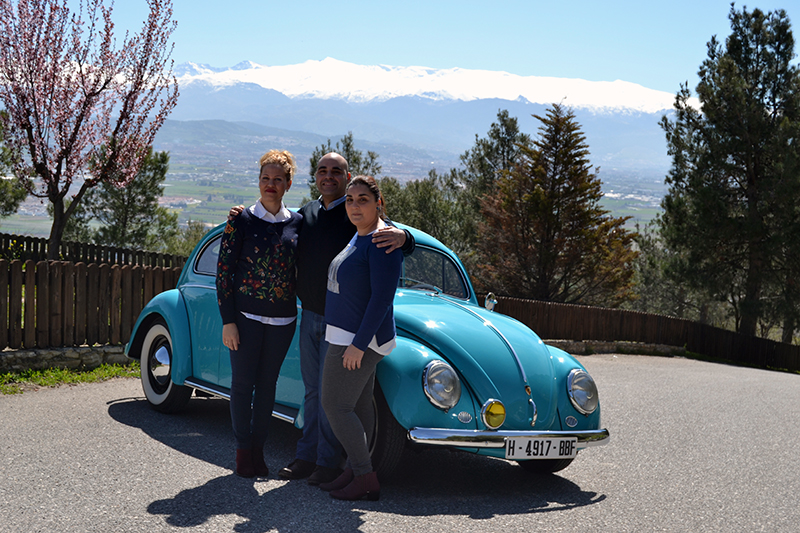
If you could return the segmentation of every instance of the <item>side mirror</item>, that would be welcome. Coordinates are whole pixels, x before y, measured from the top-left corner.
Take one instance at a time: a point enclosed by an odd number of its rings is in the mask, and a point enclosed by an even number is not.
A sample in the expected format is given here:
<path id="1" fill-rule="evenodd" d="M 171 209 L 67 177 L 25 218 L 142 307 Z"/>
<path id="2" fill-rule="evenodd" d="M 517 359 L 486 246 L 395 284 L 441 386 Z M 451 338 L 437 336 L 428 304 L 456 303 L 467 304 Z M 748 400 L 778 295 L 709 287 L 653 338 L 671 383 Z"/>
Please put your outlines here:
<path id="1" fill-rule="evenodd" d="M 494 311 L 494 309 L 498 302 L 494 293 L 490 292 L 486 294 L 484 305 L 486 309 L 490 311 Z"/>

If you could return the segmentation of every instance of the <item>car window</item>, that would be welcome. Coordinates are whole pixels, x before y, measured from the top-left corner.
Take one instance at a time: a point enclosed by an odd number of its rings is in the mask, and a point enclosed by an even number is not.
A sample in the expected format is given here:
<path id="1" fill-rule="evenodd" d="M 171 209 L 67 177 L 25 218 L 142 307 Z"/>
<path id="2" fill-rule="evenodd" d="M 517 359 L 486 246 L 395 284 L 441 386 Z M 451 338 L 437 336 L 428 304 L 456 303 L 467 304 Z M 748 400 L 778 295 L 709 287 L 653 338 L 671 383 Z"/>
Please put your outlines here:
<path id="1" fill-rule="evenodd" d="M 201 274 L 216 275 L 219 251 L 221 240 L 221 234 L 220 236 L 208 242 L 201 252 L 198 254 L 194 268 L 195 272 Z"/>
<path id="2" fill-rule="evenodd" d="M 399 286 L 403 288 L 411 288 L 428 289 L 435 288 L 448 295 L 464 299 L 469 298 L 464 278 L 459 268 L 451 258 L 439 251 L 421 246 L 417 246 L 411 255 L 405 257 L 403 272 Z"/>

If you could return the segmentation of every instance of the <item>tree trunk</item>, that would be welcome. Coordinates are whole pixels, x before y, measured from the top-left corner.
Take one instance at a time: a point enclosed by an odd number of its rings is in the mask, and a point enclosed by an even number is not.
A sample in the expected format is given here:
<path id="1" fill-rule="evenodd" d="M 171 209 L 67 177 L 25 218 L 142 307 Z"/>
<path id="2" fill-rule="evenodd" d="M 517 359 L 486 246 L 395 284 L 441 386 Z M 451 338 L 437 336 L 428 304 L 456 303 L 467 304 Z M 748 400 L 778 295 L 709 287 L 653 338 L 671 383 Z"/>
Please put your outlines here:
<path id="1" fill-rule="evenodd" d="M 47 256 L 48 260 L 60 260 L 60 247 L 64 231 L 66 227 L 66 223 L 68 219 L 65 213 L 63 198 L 58 197 L 55 199 L 51 199 L 53 210 L 53 222 L 51 227 L 51 231 L 48 242 L 48 251 Z"/>
<path id="2" fill-rule="evenodd" d="M 793 316 L 786 316 L 784 320 L 781 342 L 789 344 L 793 343 L 794 328 L 795 330 L 796 323 Z"/>

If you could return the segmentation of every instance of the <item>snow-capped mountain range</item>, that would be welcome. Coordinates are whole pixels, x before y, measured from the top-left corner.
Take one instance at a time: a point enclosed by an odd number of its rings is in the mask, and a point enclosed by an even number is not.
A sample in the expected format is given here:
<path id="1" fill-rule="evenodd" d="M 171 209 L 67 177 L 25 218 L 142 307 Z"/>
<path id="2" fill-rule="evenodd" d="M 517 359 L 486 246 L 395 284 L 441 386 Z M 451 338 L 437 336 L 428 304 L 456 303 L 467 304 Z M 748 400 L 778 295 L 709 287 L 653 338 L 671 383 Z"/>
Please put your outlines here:
<path id="1" fill-rule="evenodd" d="M 170 151 L 175 162 L 186 156 L 189 161 L 208 156 L 211 160 L 237 158 L 240 151 L 249 165 L 261 149 L 272 147 L 292 147 L 302 161 L 319 144 L 352 132 L 358 149 L 379 152 L 387 172 L 405 179 L 424 178 L 430 168 L 445 171 L 459 164 L 459 156 L 474 145 L 476 137 L 485 137 L 500 110 L 507 110 L 510 116 L 517 118 L 520 130 L 535 137 L 541 124 L 533 115 L 543 116 L 554 102 L 571 107 L 588 143 L 592 165 L 602 167 L 605 177 L 613 173 L 662 179 L 669 165 L 664 135 L 658 120 L 671 113 L 675 95 L 623 81 L 603 82 L 518 75 L 481 70 L 356 65 L 329 58 L 286 66 L 265 66 L 246 61 L 232 67 L 217 68 L 198 63 L 184 63 L 173 68 L 179 84 L 180 98 L 168 121 L 173 123 L 157 136 L 156 148 Z"/>
<path id="2" fill-rule="evenodd" d="M 611 82 L 531 76 L 521 76 L 499 71 L 475 70 L 457 68 L 437 69 L 416 66 L 404 67 L 382 65 L 365 66 L 327 58 L 320 61 L 310 60 L 300 64 L 283 66 L 266 66 L 246 61 L 229 68 L 215 68 L 204 64 L 186 63 L 175 67 L 175 73 L 182 88 L 188 88 L 199 81 L 218 90 L 241 84 L 252 84 L 265 89 L 276 91 L 290 98 L 338 99 L 352 103 L 383 102 L 400 97 L 419 97 L 436 101 L 466 101 L 496 99 L 547 105 L 561 101 L 572 108 L 604 113 L 627 111 L 646 113 L 654 113 L 670 109 L 674 101 L 674 94 L 659 91 L 621 80 Z"/>

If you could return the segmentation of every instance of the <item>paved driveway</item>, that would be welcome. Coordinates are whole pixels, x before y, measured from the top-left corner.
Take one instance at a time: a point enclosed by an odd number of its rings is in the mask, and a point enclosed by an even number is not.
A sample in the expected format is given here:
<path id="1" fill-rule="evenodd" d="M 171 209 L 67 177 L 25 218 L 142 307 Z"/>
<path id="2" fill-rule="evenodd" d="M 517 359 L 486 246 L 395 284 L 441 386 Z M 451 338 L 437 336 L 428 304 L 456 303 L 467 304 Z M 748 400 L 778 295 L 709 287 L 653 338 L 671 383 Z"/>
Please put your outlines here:
<path id="1" fill-rule="evenodd" d="M 231 474 L 233 448 L 227 401 L 193 399 L 185 413 L 169 416 L 152 411 L 144 400 L 138 379 L 39 390 L 22 395 L 0 397 L 0 532 L 234 531 L 243 532 L 374 531 L 388 532 L 647 531 L 796 531 L 800 520 L 800 465 L 795 448 L 800 441 L 800 376 L 726 366 L 678 358 L 596 355 L 581 359 L 599 383 L 604 423 L 613 434 L 609 445 L 582 452 L 572 466 L 555 476 L 533 477 L 512 463 L 439 450 L 407 454 L 397 475 L 385 481 L 380 502 L 338 502 L 302 482 L 244 480 Z M 268 463 L 276 471 L 291 460 L 299 432 L 287 424 L 274 421 Z"/>

